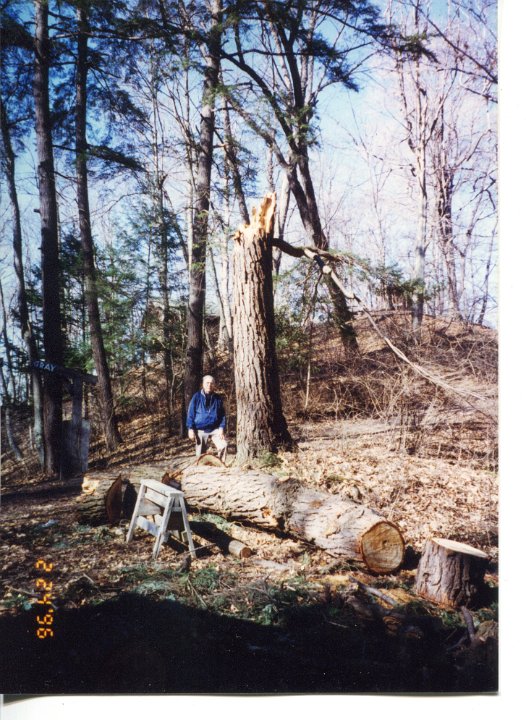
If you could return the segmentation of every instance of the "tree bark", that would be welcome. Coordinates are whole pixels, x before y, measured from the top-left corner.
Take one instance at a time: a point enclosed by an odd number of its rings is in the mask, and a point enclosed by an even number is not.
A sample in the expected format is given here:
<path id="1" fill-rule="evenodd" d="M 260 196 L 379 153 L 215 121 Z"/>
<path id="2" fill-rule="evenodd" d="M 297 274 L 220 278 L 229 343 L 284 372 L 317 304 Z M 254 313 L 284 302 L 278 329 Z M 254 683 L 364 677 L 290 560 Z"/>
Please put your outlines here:
<path id="1" fill-rule="evenodd" d="M 291 447 L 292 442 L 282 410 L 278 366 L 275 344 L 275 335 L 272 278 L 272 241 L 275 205 L 275 194 L 266 196 L 258 210 L 253 210 L 251 224 L 240 228 L 234 239 L 233 266 L 233 301 L 234 367 L 236 390 L 237 420 L 237 463 L 242 464 L 266 451 L 276 451 L 279 446 Z"/>
<path id="2" fill-rule="evenodd" d="M 220 62 L 221 28 L 221 14 L 219 0 L 214 0 L 211 24 L 206 49 L 206 61 L 201 110 L 201 118 L 195 195 L 196 199 L 193 220 L 193 238 L 189 263 L 189 297 L 187 315 L 187 339 L 186 364 L 184 382 L 185 404 L 188 408 L 192 396 L 200 387 L 203 371 L 203 329 L 206 289 L 206 257 L 211 178 L 215 121 L 215 95 L 218 85 Z"/>
<path id="3" fill-rule="evenodd" d="M 311 489 L 294 480 L 284 481 L 263 471 L 232 468 L 196 462 L 190 466 L 174 472 L 160 464 L 140 466 L 112 473 L 94 473 L 84 479 L 83 493 L 78 499 L 79 512 L 85 521 L 108 522 L 108 518 L 101 520 L 108 511 L 104 491 L 113 493 L 113 501 L 118 495 L 114 489 L 122 482 L 122 517 L 131 518 L 141 480 L 147 478 L 164 482 L 183 491 L 188 508 L 211 512 L 229 519 L 252 523 L 260 528 L 284 532 L 315 545 L 333 556 L 362 564 L 370 571 L 376 573 L 389 573 L 399 569 L 404 557 L 404 540 L 396 525 L 386 520 L 376 512 L 345 497 Z"/>
<path id="4" fill-rule="evenodd" d="M 188 505 L 199 510 L 207 510 L 234 520 L 244 520 L 263 528 L 283 531 L 317 546 L 333 556 L 363 563 L 371 572 L 384 573 L 394 572 L 402 563 L 404 551 L 404 541 L 398 528 L 374 511 L 339 495 L 334 495 L 308 488 L 293 480 L 284 481 L 261 471 L 236 468 L 219 468 L 208 466 L 191 466 L 184 470 L 178 479 Z"/>
<path id="5" fill-rule="evenodd" d="M 88 185 L 86 125 L 87 101 L 87 74 L 88 70 L 87 59 L 89 26 L 86 10 L 80 7 L 77 11 L 78 29 L 78 46 L 76 88 L 76 151 L 77 197 L 80 235 L 82 251 L 86 301 L 90 328 L 90 337 L 93 356 L 98 378 L 97 392 L 99 397 L 104 429 L 105 442 L 109 450 L 114 450 L 121 441 L 114 411 L 113 394 L 109 369 L 103 338 L 97 292 L 96 274 L 89 202 Z"/>
<path id="6" fill-rule="evenodd" d="M 52 139 L 52 128 L 49 106 L 49 86 L 50 46 L 48 32 L 49 5 L 43 0 L 35 0 L 35 43 L 34 90 L 38 167 L 38 181 L 40 204 L 42 289 L 43 301 L 43 343 L 46 362 L 63 365 L 63 347 L 61 322 L 58 219 Z M 50 476 L 59 475 L 61 466 L 62 416 L 62 381 L 59 375 L 47 372 L 43 379 L 43 403 L 45 458 L 45 472 Z"/>
<path id="7" fill-rule="evenodd" d="M 82 493 L 77 499 L 77 517 L 80 522 L 90 525 L 117 524 L 121 518 L 123 506 L 123 480 L 120 474 L 114 472 L 102 473 L 98 472 L 84 476 L 82 487 Z"/>
<path id="8" fill-rule="evenodd" d="M 15 156 L 12 146 L 9 128 L 9 120 L 5 106 L 0 97 L 0 121 L 4 152 L 4 167 L 13 216 L 13 245 L 14 267 L 18 285 L 17 298 L 17 304 L 21 333 L 28 357 L 31 377 L 31 384 L 33 403 L 33 429 L 34 441 L 41 465 L 44 466 L 44 453 L 42 415 L 42 389 L 39 375 L 32 363 L 38 359 L 38 354 L 36 342 L 31 325 L 24 273 L 21 219 L 16 185 Z"/>
<path id="9" fill-rule="evenodd" d="M 483 552 L 465 544 L 445 539 L 434 538 L 427 541 L 419 563 L 415 580 L 415 592 L 421 596 L 437 604 L 448 607 L 468 606 L 473 605 L 482 588 L 485 572 L 490 558 Z"/>

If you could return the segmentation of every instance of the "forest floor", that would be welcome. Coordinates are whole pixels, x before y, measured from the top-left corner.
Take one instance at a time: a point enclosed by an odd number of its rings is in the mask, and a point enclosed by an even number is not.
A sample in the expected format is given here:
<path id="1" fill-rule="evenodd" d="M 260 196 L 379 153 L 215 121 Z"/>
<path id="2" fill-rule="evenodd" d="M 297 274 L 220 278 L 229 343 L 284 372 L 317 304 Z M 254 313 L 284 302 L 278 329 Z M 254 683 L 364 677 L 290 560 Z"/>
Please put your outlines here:
<path id="1" fill-rule="evenodd" d="M 367 414 L 344 400 L 359 396 L 358 368 L 333 371 L 329 384 L 325 367 L 309 388 L 291 371 L 283 380 L 284 406 L 298 450 L 268 456 L 266 470 L 352 499 L 375 510 L 398 525 L 406 542 L 405 561 L 395 574 L 373 576 L 356 564 L 335 559 L 305 542 L 237 523 L 235 533 L 254 551 L 251 557 L 240 560 L 199 539 L 196 561 L 174 540 L 163 546 L 157 562 L 151 560 L 153 538 L 140 530 L 129 545 L 124 541 L 128 522 L 92 527 L 80 523 L 77 512 L 78 483 L 50 483 L 40 476 L 29 461 L 20 466 L 6 452 L 3 458 L 0 542 L 0 636 L 8 650 L 0 661 L 1 691 L 9 693 L 106 692 L 228 692 L 489 692 L 497 690 L 498 572 L 498 501 L 496 430 L 487 410 L 495 404 L 496 382 L 489 369 L 488 348 L 495 340 L 487 330 L 482 351 L 470 349 L 469 372 L 446 356 L 438 363 L 438 352 L 432 353 L 437 372 L 478 395 L 479 410 L 464 399 L 453 401 L 435 389 L 428 396 L 404 375 L 383 407 L 396 403 L 399 411 Z M 413 589 L 417 563 L 425 541 L 434 535 L 474 545 L 491 556 L 483 593 L 471 609 L 443 609 L 418 597 Z M 95 442 L 89 468 L 110 470 L 148 463 L 172 464 L 191 451 L 188 441 L 166 437 L 160 412 L 133 412 L 121 426 L 125 442 L 111 457 Z M 215 516 L 192 515 L 192 520 L 212 520 L 227 532 L 233 532 L 233 523 Z M 371 392 L 377 398 L 386 388 L 378 384 L 386 372 L 376 357 L 377 383 Z M 466 354 L 450 331 L 448 348 Z M 38 600 L 49 589 L 44 618 Z"/>

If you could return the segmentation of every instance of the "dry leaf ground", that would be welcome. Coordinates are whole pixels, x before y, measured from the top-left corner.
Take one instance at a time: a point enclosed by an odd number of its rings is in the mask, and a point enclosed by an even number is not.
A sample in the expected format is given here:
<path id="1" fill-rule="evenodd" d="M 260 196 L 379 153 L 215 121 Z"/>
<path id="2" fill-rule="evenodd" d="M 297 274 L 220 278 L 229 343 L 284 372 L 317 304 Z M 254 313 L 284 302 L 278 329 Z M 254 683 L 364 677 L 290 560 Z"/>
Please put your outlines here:
<path id="1" fill-rule="evenodd" d="M 268 456 L 268 470 L 364 503 L 399 525 L 408 546 L 404 567 L 392 576 L 372 577 L 355 565 L 339 562 L 301 541 L 248 527 L 237 527 L 236 533 L 255 553 L 244 561 L 221 553 L 215 545 L 201 541 L 197 560 L 190 563 L 186 549 L 174 541 L 163 547 L 157 563 L 151 563 L 152 539 L 140 530 L 131 544 L 125 544 L 126 525 L 91 527 L 78 523 L 75 500 L 80 487 L 45 482 L 30 455 L 19 465 L 3 449 L 0 545 L 1 590 L 0 631 L 11 645 L 13 663 L 3 663 L 9 685 L 3 692 L 80 691 L 367 691 L 484 691 L 496 689 L 496 595 L 498 584 L 498 499 L 496 429 L 491 417 L 496 402 L 495 337 L 487 330 L 431 326 L 426 365 L 469 395 L 452 395 L 420 379 L 385 355 L 378 338 L 363 327 L 359 337 L 364 358 L 352 368 L 342 362 L 334 336 L 318 337 L 318 355 L 307 383 L 305 367 L 283 373 L 284 407 L 298 445 L 297 451 Z M 414 571 L 425 540 L 436 535 L 472 544 L 490 554 L 486 601 L 471 610 L 477 636 L 471 638 L 462 613 L 433 607 L 413 594 Z M 121 415 L 124 444 L 110 457 L 99 440 L 92 443 L 91 468 L 109 469 L 149 462 L 169 463 L 189 450 L 188 442 L 166 436 L 160 397 L 153 391 L 148 405 Z M 46 579 L 53 582 L 54 642 L 35 641 L 40 594 L 35 564 L 40 558 L 54 565 Z M 202 668 L 194 677 L 186 669 L 180 634 L 185 634 L 184 648 Z M 231 408 L 233 396 L 226 369 L 218 375 Z M 59 667 L 55 676 L 42 666 L 52 660 Z M 164 616 L 168 626 L 155 626 L 156 616 Z M 233 526 L 214 517 L 227 533 Z M 180 637 L 167 642 L 174 626 Z"/>

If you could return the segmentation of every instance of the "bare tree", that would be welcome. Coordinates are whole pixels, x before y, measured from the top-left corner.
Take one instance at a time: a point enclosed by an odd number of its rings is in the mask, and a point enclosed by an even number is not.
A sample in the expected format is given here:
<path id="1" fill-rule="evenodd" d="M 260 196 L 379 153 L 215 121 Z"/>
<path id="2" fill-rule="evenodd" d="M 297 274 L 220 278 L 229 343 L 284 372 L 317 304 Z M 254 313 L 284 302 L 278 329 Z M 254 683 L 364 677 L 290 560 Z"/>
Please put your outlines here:
<path id="1" fill-rule="evenodd" d="M 88 148 L 86 137 L 87 105 L 88 46 L 89 24 L 87 10 L 80 6 L 77 10 L 78 31 L 76 87 L 76 178 L 80 236 L 82 250 L 86 303 L 90 328 L 90 341 L 98 379 L 97 393 L 99 397 L 106 444 L 110 450 L 114 450 L 121 440 L 114 412 L 113 394 L 106 350 L 104 346 L 98 299 L 93 240 L 92 236 L 88 186 L 87 152 Z"/>
<path id="2" fill-rule="evenodd" d="M 312 243 L 321 249 L 328 249 L 328 240 L 323 226 L 310 164 L 310 149 L 314 141 L 314 117 L 320 93 L 329 85 L 339 82 L 352 89 L 357 89 L 354 76 L 368 54 L 374 52 L 373 44 L 383 31 L 374 9 L 366 3 L 354 5 L 291 2 L 285 7 L 279 3 L 247 3 L 247 13 L 234 28 L 235 43 L 222 51 L 224 60 L 243 74 L 245 80 L 239 82 L 239 91 L 232 93 L 231 100 L 236 110 L 246 122 L 270 147 L 286 178 L 287 188 L 293 195 L 304 227 Z M 355 349 L 357 345 L 351 312 L 340 289 L 329 278 L 328 285 L 334 309 L 334 316 L 347 349 Z M 247 101 L 252 98 L 260 108 L 263 100 L 280 132 L 274 132 L 260 115 L 252 112 Z M 335 30 L 330 40 L 322 35 L 328 19 Z"/>

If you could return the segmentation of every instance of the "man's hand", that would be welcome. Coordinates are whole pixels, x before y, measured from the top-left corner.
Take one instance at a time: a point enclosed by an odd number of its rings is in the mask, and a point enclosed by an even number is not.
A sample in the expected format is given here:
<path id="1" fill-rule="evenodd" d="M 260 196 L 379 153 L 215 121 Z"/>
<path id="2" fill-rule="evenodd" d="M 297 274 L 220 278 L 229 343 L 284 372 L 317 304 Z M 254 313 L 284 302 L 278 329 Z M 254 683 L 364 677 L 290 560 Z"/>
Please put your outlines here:
<path id="1" fill-rule="evenodd" d="M 196 436 L 194 431 L 193 429 L 189 429 L 188 434 L 189 439 L 195 441 Z"/>

